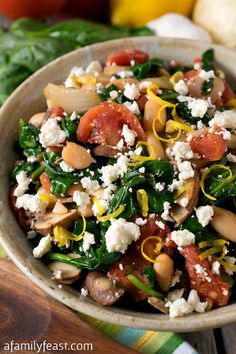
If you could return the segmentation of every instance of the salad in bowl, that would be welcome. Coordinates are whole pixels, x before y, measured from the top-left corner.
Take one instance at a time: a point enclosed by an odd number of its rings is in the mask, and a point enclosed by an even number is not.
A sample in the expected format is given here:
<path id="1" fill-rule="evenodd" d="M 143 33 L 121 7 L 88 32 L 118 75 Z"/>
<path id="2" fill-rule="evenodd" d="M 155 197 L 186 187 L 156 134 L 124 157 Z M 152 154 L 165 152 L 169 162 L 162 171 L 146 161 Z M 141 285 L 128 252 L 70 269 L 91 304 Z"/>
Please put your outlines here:
<path id="1" fill-rule="evenodd" d="M 86 67 L 73 67 L 62 85 L 48 83 L 44 90 L 48 111 L 35 113 L 27 122 L 20 118 L 18 139 L 15 145 L 20 155 L 12 171 L 11 203 L 19 221 L 33 247 L 33 256 L 45 262 L 58 286 L 70 284 L 101 305 L 107 306 L 115 304 L 133 309 L 144 308 L 148 311 L 168 314 L 172 318 L 195 312 L 202 313 L 233 301 L 236 266 L 236 204 L 236 176 L 235 172 L 236 154 L 236 98 L 223 73 L 215 64 L 214 51 L 210 49 L 205 52 L 190 65 L 174 60 L 167 64 L 160 58 L 150 58 L 148 54 L 137 49 L 128 49 L 112 53 L 103 62 L 93 61 Z"/>

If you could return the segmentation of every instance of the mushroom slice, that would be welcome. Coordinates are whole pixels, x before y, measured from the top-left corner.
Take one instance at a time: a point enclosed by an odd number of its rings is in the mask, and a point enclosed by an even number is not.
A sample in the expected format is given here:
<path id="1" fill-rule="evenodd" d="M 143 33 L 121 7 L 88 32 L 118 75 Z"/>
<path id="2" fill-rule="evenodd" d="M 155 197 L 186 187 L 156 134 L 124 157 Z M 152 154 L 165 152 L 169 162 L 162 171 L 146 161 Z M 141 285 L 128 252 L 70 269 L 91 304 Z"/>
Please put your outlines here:
<path id="1" fill-rule="evenodd" d="M 58 214 L 64 214 L 68 212 L 68 209 L 61 203 L 62 202 L 58 200 L 55 205 L 52 211 L 53 213 Z"/>
<path id="2" fill-rule="evenodd" d="M 119 150 L 118 148 L 111 146 L 102 144 L 97 146 L 93 149 L 93 153 L 98 156 L 103 156 L 111 158 L 116 158 L 118 153 L 125 152 L 127 151 L 127 148 L 122 148 L 122 150 Z"/>
<path id="3" fill-rule="evenodd" d="M 218 233 L 225 239 L 234 242 L 236 242 L 236 236 L 235 232 L 236 228 L 236 214 L 235 214 L 230 211 L 226 209 L 214 206 L 213 205 L 214 214 L 211 220 L 210 219 L 210 223 L 214 230 Z"/>
<path id="4" fill-rule="evenodd" d="M 71 284 L 77 280 L 78 280 L 81 274 L 81 270 L 70 264 L 65 263 L 57 261 L 52 261 L 47 265 L 50 271 L 52 271 L 53 275 L 53 279 L 55 279 L 62 283 L 67 284 Z"/>
<path id="5" fill-rule="evenodd" d="M 91 298 L 101 305 L 105 305 L 107 306 L 111 305 L 117 301 L 118 301 L 120 297 L 124 294 L 124 289 L 120 289 L 115 287 L 112 283 L 106 276 L 101 273 L 97 271 L 91 271 L 93 272 L 89 272 L 85 280 L 85 285 L 89 292 Z"/>
<path id="6" fill-rule="evenodd" d="M 186 184 L 190 187 L 180 195 L 176 200 L 179 205 L 173 208 L 171 212 L 171 216 L 176 222 L 176 226 L 177 226 L 183 223 L 186 218 L 191 214 L 193 210 L 196 206 L 197 205 L 199 192 L 200 184 L 199 178 L 197 173 L 196 170 L 193 177 L 186 180 Z M 184 205 L 186 202 L 186 208 Z"/>
<path id="7" fill-rule="evenodd" d="M 152 306 L 157 309 L 161 312 L 165 314 L 168 314 L 169 313 L 169 309 L 166 307 L 165 306 L 165 302 L 162 300 L 158 298 L 154 297 L 148 297 L 148 303 Z"/>
<path id="8" fill-rule="evenodd" d="M 68 213 L 62 214 L 56 214 L 52 212 L 40 213 L 36 214 L 35 218 L 36 218 L 35 226 L 35 230 L 41 234 L 41 235 L 45 235 L 45 236 L 52 233 L 54 227 L 57 226 L 62 226 L 67 229 L 78 216 L 78 214 L 76 209 L 72 209 L 67 212 Z"/>

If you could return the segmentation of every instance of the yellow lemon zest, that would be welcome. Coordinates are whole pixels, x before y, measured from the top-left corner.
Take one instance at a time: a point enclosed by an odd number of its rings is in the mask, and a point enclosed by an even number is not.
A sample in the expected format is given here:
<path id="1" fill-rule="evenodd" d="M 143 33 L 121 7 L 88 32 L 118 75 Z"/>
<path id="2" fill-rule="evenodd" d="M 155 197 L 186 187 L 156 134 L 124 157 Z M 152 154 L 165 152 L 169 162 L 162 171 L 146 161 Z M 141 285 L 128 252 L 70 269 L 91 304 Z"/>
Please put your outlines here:
<path id="1" fill-rule="evenodd" d="M 81 235 L 75 235 L 64 228 L 60 226 L 55 226 L 53 230 L 54 235 L 54 239 L 58 244 L 59 247 L 67 246 L 69 240 L 78 241 L 80 241 L 83 237 L 86 227 L 86 220 L 82 215 L 83 223 L 83 228 L 81 233 L 79 234 Z"/>
<path id="2" fill-rule="evenodd" d="M 200 183 L 200 186 L 203 193 L 207 198 L 211 200 L 216 201 L 216 198 L 212 196 L 205 191 L 205 187 L 204 185 L 205 181 L 210 173 L 214 170 L 221 169 L 227 170 L 229 172 L 229 176 L 223 179 L 226 181 L 232 177 L 232 173 L 231 169 L 227 166 L 225 166 L 221 164 L 215 164 L 217 165 L 213 165 L 209 168 L 204 169 L 204 171 L 203 171 Z"/>
<path id="3" fill-rule="evenodd" d="M 149 156 L 145 156 L 134 154 L 133 154 L 130 156 L 132 160 L 136 161 L 141 162 L 152 160 L 156 159 L 155 158 L 154 154 L 154 150 L 153 146 L 149 143 L 145 141 L 138 141 L 136 147 L 145 146 L 147 147 L 150 153 L 150 155 Z M 138 164 L 136 163 L 129 163 L 131 166 Z"/>
<path id="4" fill-rule="evenodd" d="M 79 84 L 96 84 L 96 77 L 91 75 L 82 76 L 78 77 L 74 75 L 72 76 L 72 80 Z"/>
<path id="5" fill-rule="evenodd" d="M 105 210 L 101 203 L 99 199 L 95 197 L 93 197 L 93 201 L 96 207 L 98 212 L 98 216 L 100 216 L 104 214 Z"/>
<path id="6" fill-rule="evenodd" d="M 225 106 L 228 107 L 236 108 L 236 98 L 234 98 L 229 100 L 225 103 Z"/>
<path id="7" fill-rule="evenodd" d="M 187 183 L 183 185 L 184 186 L 179 187 L 176 189 L 175 198 L 176 199 L 183 193 L 186 191 L 188 191 L 190 188 L 190 184 Z"/>
<path id="8" fill-rule="evenodd" d="M 57 199 L 54 195 L 45 193 L 38 193 L 39 199 L 47 203 L 53 203 L 57 201 Z"/>
<path id="9" fill-rule="evenodd" d="M 212 255 L 222 251 L 222 247 L 220 246 L 216 246 L 211 248 L 210 248 L 207 250 L 201 253 L 199 256 L 200 259 L 203 260 L 209 256 L 210 255 Z"/>
<path id="10" fill-rule="evenodd" d="M 206 247 L 215 246 L 223 246 L 230 243 L 228 242 L 230 241 L 227 241 L 223 239 L 220 239 L 216 240 L 211 240 L 203 241 L 198 244 L 198 247 L 201 249 Z"/>
<path id="11" fill-rule="evenodd" d="M 173 87 L 174 88 L 175 83 L 182 79 L 183 79 L 184 76 L 182 72 L 180 71 L 178 71 L 174 73 L 169 79 L 169 80 Z"/>
<path id="12" fill-rule="evenodd" d="M 97 219 L 99 222 L 104 222 L 109 220 L 113 218 L 115 218 L 121 214 L 125 209 L 125 205 L 121 205 L 112 213 L 108 214 L 104 216 L 98 216 Z"/>
<path id="13" fill-rule="evenodd" d="M 142 243 L 141 246 L 141 253 L 144 258 L 150 262 L 153 263 L 155 262 L 155 259 L 150 258 L 144 251 L 144 246 L 147 241 L 152 240 L 156 240 L 157 242 L 156 247 L 154 251 L 157 255 L 159 254 L 163 246 L 162 238 L 158 236 L 150 236 L 146 238 L 145 238 Z"/>
<path id="14" fill-rule="evenodd" d="M 234 264 L 232 264 L 224 260 L 219 260 L 219 263 L 225 267 L 226 268 L 232 269 L 231 270 L 236 272 L 236 265 Z"/>
<path id="15" fill-rule="evenodd" d="M 145 217 L 148 215 L 149 206 L 148 205 L 148 196 L 145 190 L 143 189 L 138 189 L 136 193 L 138 203 L 140 207 L 142 215 Z"/>

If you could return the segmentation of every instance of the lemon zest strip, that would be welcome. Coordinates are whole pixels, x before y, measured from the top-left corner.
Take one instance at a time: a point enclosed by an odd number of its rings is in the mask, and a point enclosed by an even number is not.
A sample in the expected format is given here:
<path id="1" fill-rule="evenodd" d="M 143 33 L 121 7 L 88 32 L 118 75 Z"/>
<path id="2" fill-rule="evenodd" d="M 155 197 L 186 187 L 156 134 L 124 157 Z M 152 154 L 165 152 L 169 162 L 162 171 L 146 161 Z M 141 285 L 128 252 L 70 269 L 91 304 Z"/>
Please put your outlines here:
<path id="1" fill-rule="evenodd" d="M 204 260 L 206 258 L 210 255 L 212 255 L 221 251 L 222 251 L 222 247 L 220 246 L 216 246 L 214 247 L 213 247 L 203 252 L 199 255 L 200 260 Z"/>
<path id="2" fill-rule="evenodd" d="M 83 238 L 86 227 L 86 220 L 82 215 L 83 223 L 83 228 L 81 233 L 79 234 L 81 235 L 75 235 L 64 228 L 60 226 L 55 226 L 53 230 L 54 236 L 54 238 L 57 242 L 59 247 L 62 247 L 67 245 L 69 240 L 75 241 L 79 241 Z"/>
<path id="3" fill-rule="evenodd" d="M 158 241 L 156 245 L 156 247 L 154 251 L 158 255 L 160 252 L 163 246 L 163 242 L 161 237 L 159 236 L 150 236 L 146 238 L 145 238 L 142 243 L 141 246 L 141 251 L 143 258 L 144 258 L 150 262 L 153 263 L 155 262 L 155 259 L 150 258 L 144 251 L 144 246 L 147 241 L 152 240 L 156 240 Z"/>
<path id="4" fill-rule="evenodd" d="M 169 79 L 169 80 L 173 87 L 174 88 L 175 83 L 182 79 L 183 79 L 184 76 L 182 72 L 180 71 L 178 71 L 174 73 Z"/>
<path id="5" fill-rule="evenodd" d="M 121 214 L 125 209 L 126 206 L 125 205 L 121 205 L 112 213 L 108 214 L 104 216 L 98 216 L 97 219 L 99 222 L 104 222 L 110 220 L 111 218 L 115 218 Z"/>
<path id="6" fill-rule="evenodd" d="M 148 215 L 149 206 L 148 203 L 148 196 L 145 190 L 143 189 L 138 189 L 136 193 L 138 203 L 140 207 L 142 215 L 145 217 Z"/>

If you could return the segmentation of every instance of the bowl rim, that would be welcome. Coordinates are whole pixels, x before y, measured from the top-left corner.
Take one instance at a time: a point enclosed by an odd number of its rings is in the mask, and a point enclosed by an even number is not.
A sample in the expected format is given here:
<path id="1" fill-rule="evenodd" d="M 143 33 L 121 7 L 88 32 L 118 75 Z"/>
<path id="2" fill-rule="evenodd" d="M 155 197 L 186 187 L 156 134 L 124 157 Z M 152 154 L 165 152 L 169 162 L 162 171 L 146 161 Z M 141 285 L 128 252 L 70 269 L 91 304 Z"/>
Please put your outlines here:
<path id="1" fill-rule="evenodd" d="M 5 230 L 0 221 L 0 241 L 8 255 L 20 270 L 38 286 L 50 295 L 64 304 L 77 311 L 100 320 L 115 324 L 147 330 L 169 331 L 180 332 L 189 332 L 202 330 L 219 327 L 234 322 L 236 317 L 236 303 L 201 314 L 195 313 L 182 317 L 170 318 L 166 315 L 129 311 L 114 307 L 103 307 L 93 302 L 86 301 L 78 296 L 78 292 L 73 291 L 70 287 L 63 285 L 63 290 L 56 287 L 49 287 L 45 281 L 40 275 L 39 271 L 33 267 L 29 267 L 26 263 L 21 260 L 11 248 L 10 242 L 4 235 Z M 230 55 L 236 56 L 236 53 L 232 50 L 219 45 L 206 43 L 205 42 L 173 38 L 159 38 L 152 35 L 147 37 L 133 37 L 122 39 L 118 39 L 95 44 L 78 49 L 64 55 L 47 64 L 29 77 L 11 94 L 3 105 L 0 110 L 0 120 L 3 115 L 6 114 L 9 106 L 19 94 L 31 81 L 40 77 L 40 75 L 61 61 L 67 60 L 68 57 L 82 53 L 86 53 L 90 48 L 102 49 L 122 42 L 122 48 L 134 47 L 134 41 L 137 48 L 139 43 L 150 42 L 156 45 L 163 46 L 173 45 L 189 48 L 193 47 L 200 50 L 209 46 L 215 49 L 222 50 Z"/>

